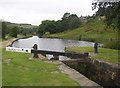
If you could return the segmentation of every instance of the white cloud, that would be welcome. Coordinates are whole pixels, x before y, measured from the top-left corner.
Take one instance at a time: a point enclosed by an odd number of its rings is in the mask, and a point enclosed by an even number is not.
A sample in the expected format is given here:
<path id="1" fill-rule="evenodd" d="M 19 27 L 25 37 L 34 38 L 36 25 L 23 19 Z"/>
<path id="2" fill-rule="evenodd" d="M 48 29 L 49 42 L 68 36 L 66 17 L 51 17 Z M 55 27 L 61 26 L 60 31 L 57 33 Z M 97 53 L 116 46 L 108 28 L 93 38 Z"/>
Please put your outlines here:
<path id="1" fill-rule="evenodd" d="M 0 3 L 0 19 L 4 19 L 8 21 L 14 22 L 25 23 L 38 24 L 36 25 L 40 24 L 41 21 L 46 19 L 53 20 L 51 19 L 56 20 L 57 20 L 61 18 L 62 18 L 62 17 L 65 12 L 69 12 L 75 14 L 79 15 L 77 16 L 86 15 L 91 15 L 95 12 L 92 12 L 91 6 L 92 0 L 1 0 Z"/>

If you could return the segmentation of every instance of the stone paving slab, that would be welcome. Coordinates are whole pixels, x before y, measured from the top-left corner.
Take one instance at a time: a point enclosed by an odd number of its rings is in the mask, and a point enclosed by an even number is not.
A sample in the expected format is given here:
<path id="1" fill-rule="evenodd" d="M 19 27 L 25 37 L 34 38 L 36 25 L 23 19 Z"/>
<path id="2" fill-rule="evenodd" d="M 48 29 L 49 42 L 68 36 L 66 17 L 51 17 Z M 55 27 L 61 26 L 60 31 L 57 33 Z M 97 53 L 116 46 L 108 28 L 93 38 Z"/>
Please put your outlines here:
<path id="1" fill-rule="evenodd" d="M 81 74 L 77 71 L 64 64 L 63 62 L 59 61 L 52 61 L 52 63 L 57 64 L 59 64 L 59 68 L 61 71 L 62 72 L 66 74 L 72 79 L 73 79 L 73 80 L 78 82 L 82 88 L 86 88 L 84 87 L 89 86 L 89 88 L 103 88 L 103 87 L 96 83 L 91 80 L 88 79 L 88 78 Z"/>
<path id="2" fill-rule="evenodd" d="M 93 81 L 89 79 L 83 75 L 81 74 L 77 71 L 71 68 L 62 62 L 58 60 L 55 60 L 51 61 L 53 60 L 47 61 L 49 60 L 45 61 L 45 62 L 50 63 L 59 64 L 59 68 L 61 72 L 67 74 L 70 78 L 79 83 L 82 88 L 87 88 L 85 87 L 94 88 L 103 88 L 103 87 Z"/>

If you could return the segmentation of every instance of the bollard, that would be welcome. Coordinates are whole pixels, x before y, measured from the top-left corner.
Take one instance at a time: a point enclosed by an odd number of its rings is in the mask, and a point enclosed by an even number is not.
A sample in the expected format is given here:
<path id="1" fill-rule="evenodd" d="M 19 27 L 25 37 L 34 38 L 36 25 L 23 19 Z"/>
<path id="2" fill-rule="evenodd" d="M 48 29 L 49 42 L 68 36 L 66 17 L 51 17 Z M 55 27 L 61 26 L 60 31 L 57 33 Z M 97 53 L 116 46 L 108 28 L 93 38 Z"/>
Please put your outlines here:
<path id="1" fill-rule="evenodd" d="M 87 57 L 90 55 L 88 54 L 90 53 L 86 52 L 83 54 Z"/>
<path id="2" fill-rule="evenodd" d="M 39 58 L 37 50 L 38 50 L 38 45 L 36 44 L 35 43 L 33 47 L 34 49 L 33 58 Z"/>
<path id="3" fill-rule="evenodd" d="M 96 53 L 97 55 L 98 51 L 98 44 L 99 43 L 95 42 L 94 47 L 94 53 Z"/>

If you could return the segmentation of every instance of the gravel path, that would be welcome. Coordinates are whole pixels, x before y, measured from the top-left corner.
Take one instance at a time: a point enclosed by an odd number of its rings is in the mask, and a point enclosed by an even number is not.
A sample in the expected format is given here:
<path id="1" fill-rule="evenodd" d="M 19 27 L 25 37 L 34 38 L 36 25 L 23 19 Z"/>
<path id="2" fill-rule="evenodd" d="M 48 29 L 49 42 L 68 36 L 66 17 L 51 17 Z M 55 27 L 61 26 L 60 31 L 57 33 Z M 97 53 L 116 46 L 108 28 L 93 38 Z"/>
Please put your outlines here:
<path id="1" fill-rule="evenodd" d="M 13 41 L 17 39 L 18 38 L 15 38 L 11 39 L 0 42 L 0 48 L 4 48 L 11 44 L 12 42 Z"/>

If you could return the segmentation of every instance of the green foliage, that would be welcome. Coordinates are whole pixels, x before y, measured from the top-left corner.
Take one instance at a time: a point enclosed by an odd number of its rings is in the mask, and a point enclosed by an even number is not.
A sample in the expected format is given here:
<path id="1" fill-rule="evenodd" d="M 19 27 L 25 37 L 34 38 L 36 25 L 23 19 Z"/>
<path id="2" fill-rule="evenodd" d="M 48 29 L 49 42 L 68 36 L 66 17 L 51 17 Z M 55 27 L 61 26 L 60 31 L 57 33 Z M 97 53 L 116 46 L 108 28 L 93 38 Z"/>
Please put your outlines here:
<path id="1" fill-rule="evenodd" d="M 12 37 L 13 35 L 16 36 L 16 35 L 14 35 L 12 32 L 14 27 L 18 27 L 19 30 L 17 34 L 19 34 L 24 36 L 36 35 L 38 31 L 38 26 L 35 26 L 30 24 L 19 24 L 18 23 L 16 24 L 16 23 L 4 22 L 6 27 L 7 27 L 3 30 L 3 36 L 4 36 L 4 31 L 5 31 L 5 34 L 6 35 L 5 38 L 7 37 L 8 34 L 9 35 Z M 3 29 L 4 27 L 2 27 L 2 25 L 1 26 Z M 12 36 L 11 36 L 12 35 Z"/>
<path id="2" fill-rule="evenodd" d="M 12 28 L 10 32 L 10 35 L 13 37 L 17 38 L 17 34 L 19 33 L 19 28 L 16 26 Z"/>
<path id="3" fill-rule="evenodd" d="M 82 39 L 82 35 L 79 35 L 79 39 L 77 40 L 81 40 Z"/>
<path id="4" fill-rule="evenodd" d="M 50 35 L 50 32 L 46 32 L 43 36 L 44 37 L 46 37 Z"/>
<path id="5" fill-rule="evenodd" d="M 75 29 L 73 28 L 78 28 L 79 27 L 81 23 L 79 19 L 79 16 L 78 18 L 76 14 L 65 13 L 62 18 L 62 20 L 54 21 L 46 20 L 42 21 L 42 22 L 39 26 L 39 32 L 38 32 L 41 37 L 45 32 L 50 32 L 50 34 L 62 32 L 66 30 Z"/>
<path id="6" fill-rule="evenodd" d="M 7 52 L 4 48 L 2 51 L 3 57 L 2 56 L 3 61 L 2 66 L 2 86 L 79 86 L 79 84 L 72 80 L 66 75 L 60 72 L 58 68 L 58 65 L 45 62 L 40 59 L 41 60 L 29 60 L 29 59 L 31 56 L 31 54 L 25 53 L 8 52 Z M 9 63 L 4 62 L 6 61 L 9 60 L 7 59 L 11 59 Z M 57 73 L 54 72 L 59 72 Z"/>
<path id="7" fill-rule="evenodd" d="M 46 20 L 41 22 L 43 23 L 39 26 L 40 32 L 43 32 L 42 34 L 46 33 L 45 32 L 56 33 L 56 25 L 55 21 Z"/>
<path id="8" fill-rule="evenodd" d="M 120 41 L 116 40 L 115 42 L 114 40 L 112 41 L 106 42 L 104 45 L 105 48 L 108 48 L 120 50 Z"/>
<path id="9" fill-rule="evenodd" d="M 7 28 L 6 22 L 2 22 L 2 39 L 5 39 Z"/>
<path id="10" fill-rule="evenodd" d="M 113 28 L 118 27 L 116 28 L 120 29 L 120 8 L 119 10 L 120 6 L 120 1 L 118 2 L 101 2 L 94 0 L 93 0 L 94 2 L 92 4 L 92 8 L 93 10 L 97 8 L 98 8 L 98 11 L 96 13 L 97 16 L 105 16 L 106 17 L 105 22 L 108 26 L 112 26 Z"/>
<path id="11" fill-rule="evenodd" d="M 28 34 L 28 30 L 26 29 L 22 29 L 21 32 L 22 35 L 26 36 Z"/>
<path id="12" fill-rule="evenodd" d="M 105 44 L 105 47 L 107 46 L 107 48 L 111 48 L 118 49 L 120 48 L 115 48 L 117 44 L 116 41 L 117 42 L 119 40 L 118 38 L 118 33 L 119 35 L 118 29 L 114 29 L 111 27 L 106 27 L 105 22 L 104 24 L 103 20 L 99 20 L 99 17 L 95 17 L 97 18 L 91 18 L 87 20 L 90 20 L 86 23 L 81 25 L 82 26 L 78 28 L 73 30 L 68 30 L 61 33 L 54 34 L 50 34 L 50 35 L 46 37 L 59 38 L 67 39 L 80 40 L 89 41 L 93 42 L 97 42 Z M 112 45 L 113 46 L 109 45 L 110 46 L 106 45 L 106 43 L 107 43 L 111 40 L 112 38 L 112 41 L 110 42 Z M 114 43 L 115 43 L 116 43 L 115 45 Z"/>
<path id="13" fill-rule="evenodd" d="M 80 25 L 81 24 L 79 19 L 76 14 L 72 14 L 68 17 L 68 21 L 69 25 L 68 29 L 74 29 L 79 27 Z"/>
<path id="14" fill-rule="evenodd" d="M 38 28 L 37 27 L 29 28 L 21 28 L 23 27 L 19 28 L 19 34 L 21 34 L 25 36 L 34 35 L 38 33 Z"/>
<path id="15" fill-rule="evenodd" d="M 64 19 L 68 19 L 68 18 L 71 14 L 67 12 L 65 13 L 64 14 L 62 18 L 64 21 Z"/>
<path id="16" fill-rule="evenodd" d="M 103 48 L 98 48 L 98 55 L 92 55 L 91 57 L 94 59 L 98 59 L 109 62 L 115 64 L 120 64 L 118 56 L 120 54 L 117 52 L 120 52 L 120 50 L 109 49 Z M 72 48 L 67 48 L 66 51 L 72 51 L 82 53 L 80 52 L 85 52 L 94 53 L 94 48 L 92 47 L 70 47 Z"/>
<path id="17" fill-rule="evenodd" d="M 62 22 L 64 30 L 65 29 L 71 29 L 78 28 L 79 27 L 81 23 L 78 16 L 75 14 L 65 13 L 62 18 Z M 64 27 L 65 27 L 65 28 L 64 29 Z"/>

